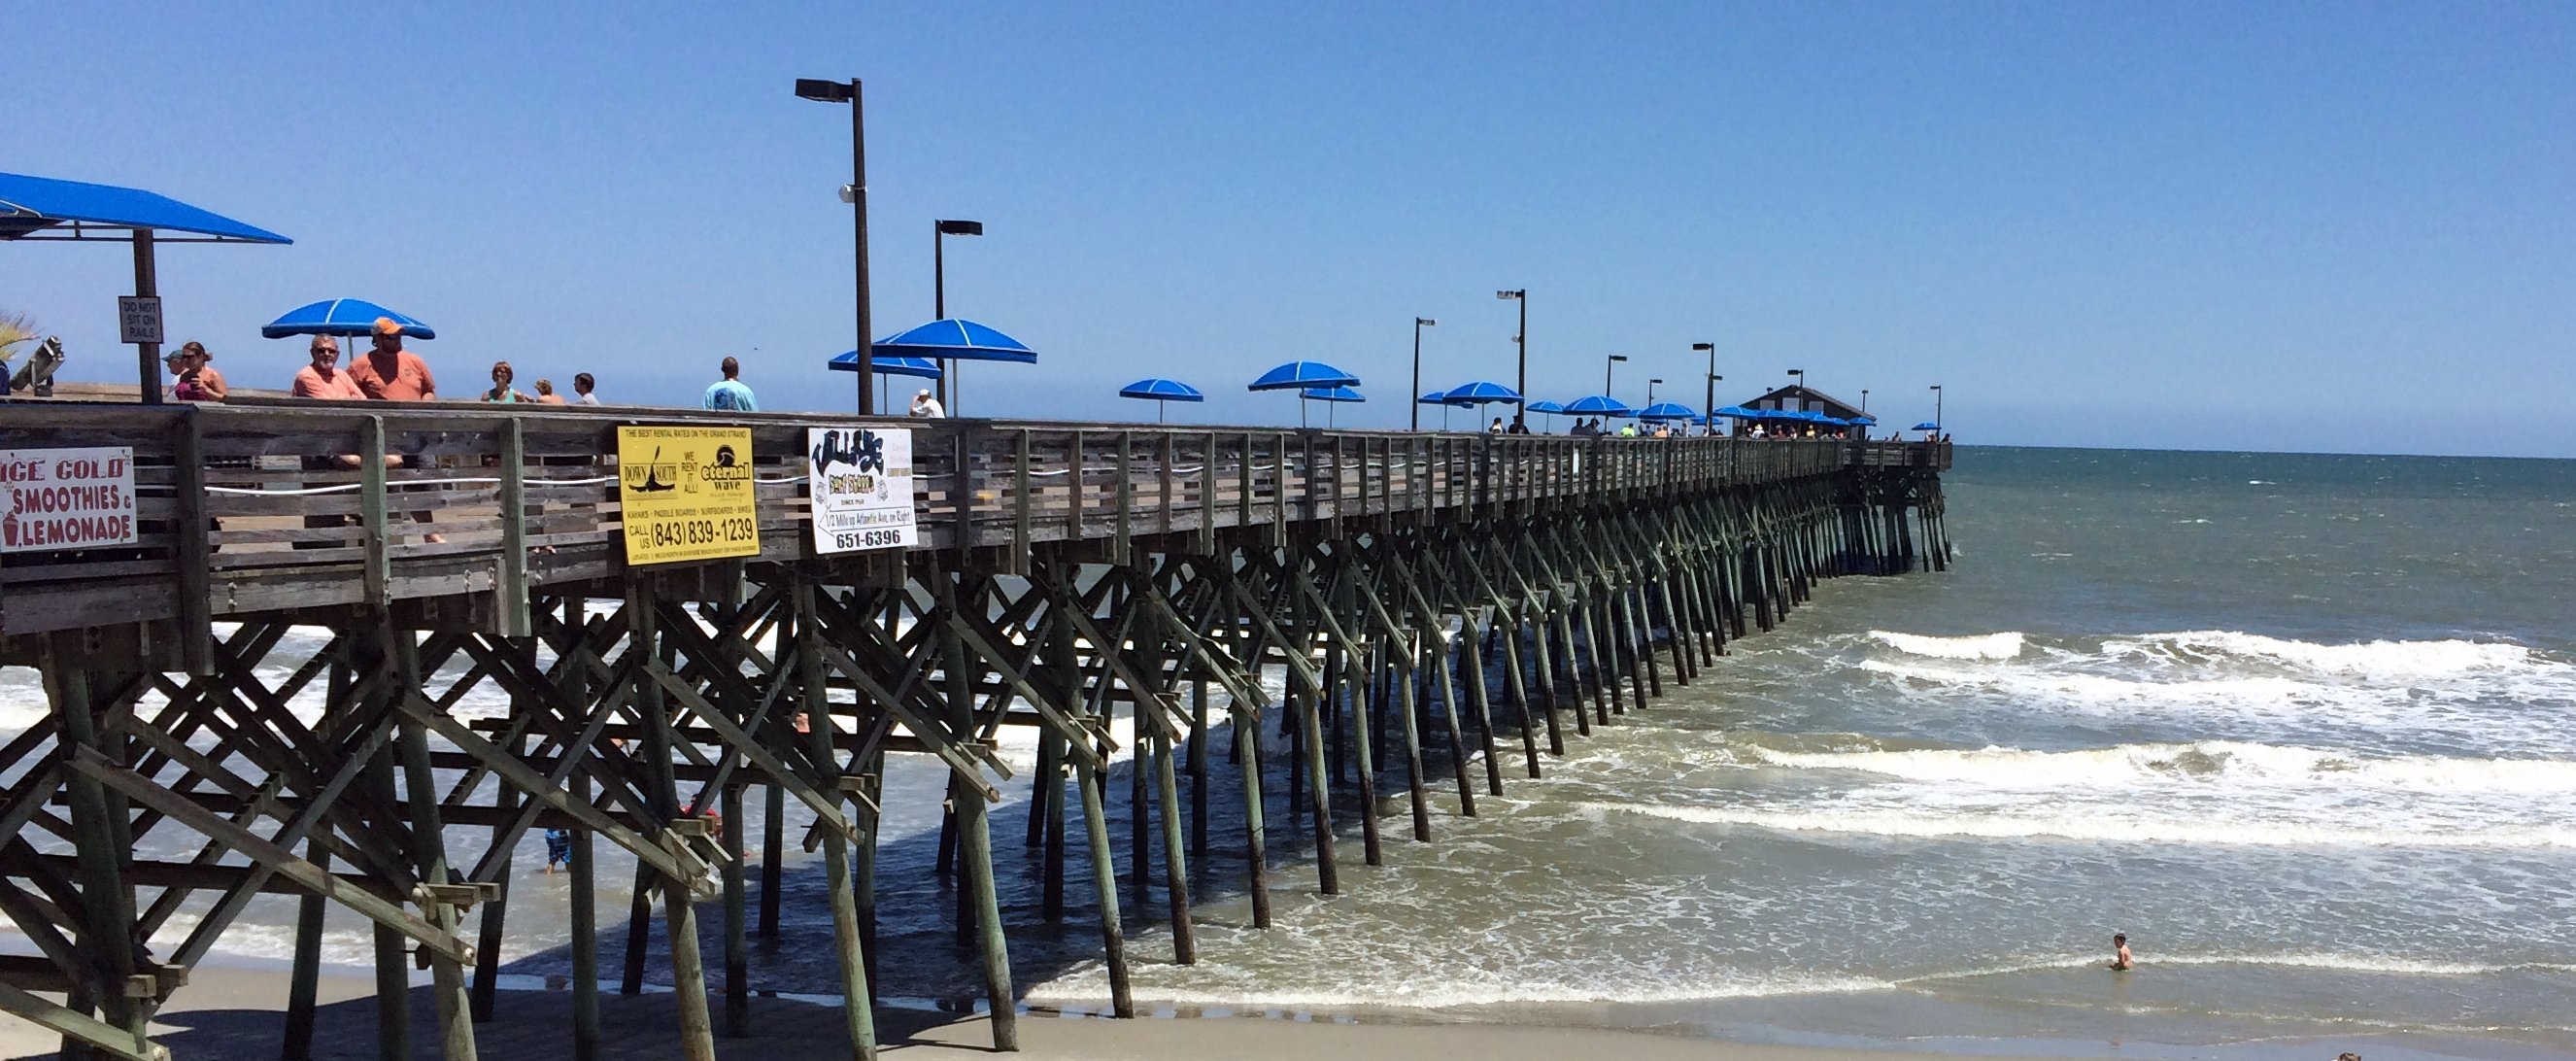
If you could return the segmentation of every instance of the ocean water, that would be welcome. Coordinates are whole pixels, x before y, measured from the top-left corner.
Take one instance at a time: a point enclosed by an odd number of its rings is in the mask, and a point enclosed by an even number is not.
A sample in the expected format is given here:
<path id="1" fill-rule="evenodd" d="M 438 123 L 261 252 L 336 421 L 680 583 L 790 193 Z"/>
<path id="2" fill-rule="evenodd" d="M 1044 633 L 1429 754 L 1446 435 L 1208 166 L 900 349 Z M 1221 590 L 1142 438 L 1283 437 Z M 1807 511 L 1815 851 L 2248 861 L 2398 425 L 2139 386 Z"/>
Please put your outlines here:
<path id="1" fill-rule="evenodd" d="M 1579 739 L 1534 782 L 1506 750 L 1507 794 L 1462 817 L 1442 764 L 1434 763 L 1434 844 L 1413 843 L 1401 798 L 1385 802 L 1386 865 L 1362 866 L 1353 806 L 1342 808 L 1342 895 L 1322 897 L 1275 771 L 1269 782 L 1275 928 L 1249 927 L 1232 768 L 1217 757 L 1215 856 L 1193 869 L 1200 962 L 1175 966 L 1159 887 L 1146 905 L 1124 896 L 1137 998 L 1150 1014 L 1599 1025 L 1738 1039 L 1986 1052 L 2161 1057 L 2576 1057 L 2576 556 L 2576 462 L 1967 448 L 1946 483 L 1959 559 L 1948 573 L 1833 580 L 1779 630 L 1742 641 L 1696 681 Z M 879 986 L 889 996 L 971 1006 L 977 980 L 945 919 L 955 896 L 929 872 L 942 773 L 898 758 L 888 776 Z M 1018 984 L 1029 1004 L 1082 1011 L 1107 1000 L 1078 816 L 1061 923 L 1042 919 L 1038 868 L 1023 845 L 1027 788 L 1016 782 L 993 825 Z M 797 844 L 808 818 L 791 804 L 783 939 L 754 947 L 753 985 L 794 994 L 836 992 L 821 881 Z M 541 842 L 529 838 L 511 887 L 510 969 L 538 976 L 565 972 L 564 878 L 539 875 Z M 283 957 L 293 906 L 262 898 L 223 948 L 230 961 Z M 631 864 L 607 854 L 603 968 L 616 970 Z M 27 725 L 33 675 L 0 671 L 0 726 Z M 1131 765 L 1121 760 L 1108 786 L 1118 860 L 1127 860 Z M 364 965 L 367 930 L 335 910 L 325 955 Z M 2140 968 L 2107 971 L 2111 933 L 2127 932 Z M 461 710 L 501 711 L 478 692 Z M 649 978 L 668 983 L 657 942 Z M 1380 790 L 1400 794 L 1400 759 Z"/>

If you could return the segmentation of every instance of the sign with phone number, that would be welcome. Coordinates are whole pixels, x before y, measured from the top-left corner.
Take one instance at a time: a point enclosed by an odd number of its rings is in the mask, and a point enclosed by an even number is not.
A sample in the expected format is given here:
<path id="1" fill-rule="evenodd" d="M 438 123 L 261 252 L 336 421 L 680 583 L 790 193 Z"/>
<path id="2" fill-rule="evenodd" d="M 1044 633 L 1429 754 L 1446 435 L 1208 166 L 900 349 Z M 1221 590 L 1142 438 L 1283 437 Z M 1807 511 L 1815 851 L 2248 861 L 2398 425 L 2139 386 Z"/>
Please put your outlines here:
<path id="1" fill-rule="evenodd" d="M 628 564 L 653 564 L 756 555 L 759 550 L 750 429 L 646 425 L 618 428 L 619 489 Z"/>
<path id="2" fill-rule="evenodd" d="M 909 429 L 872 429 L 853 427 L 809 429 L 811 515 L 818 554 L 910 547 L 917 543 L 911 437 Z"/>

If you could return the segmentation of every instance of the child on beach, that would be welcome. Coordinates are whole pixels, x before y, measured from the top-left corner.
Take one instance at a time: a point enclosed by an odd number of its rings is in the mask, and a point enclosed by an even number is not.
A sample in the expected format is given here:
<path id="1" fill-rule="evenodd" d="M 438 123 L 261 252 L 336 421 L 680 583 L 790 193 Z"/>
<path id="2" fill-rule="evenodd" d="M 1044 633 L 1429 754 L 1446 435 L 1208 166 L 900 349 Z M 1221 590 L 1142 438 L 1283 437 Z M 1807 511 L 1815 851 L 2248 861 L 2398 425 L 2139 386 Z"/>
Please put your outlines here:
<path id="1" fill-rule="evenodd" d="M 2115 958 L 2107 967 L 2115 971 L 2126 971 L 2133 967 L 2134 961 L 2124 933 L 2115 933 L 2112 939 L 2115 949 Z"/>
<path id="2" fill-rule="evenodd" d="M 543 832 L 547 850 L 547 861 L 544 873 L 551 875 L 559 864 L 569 871 L 570 847 L 571 834 L 567 829 L 548 829 Z"/>

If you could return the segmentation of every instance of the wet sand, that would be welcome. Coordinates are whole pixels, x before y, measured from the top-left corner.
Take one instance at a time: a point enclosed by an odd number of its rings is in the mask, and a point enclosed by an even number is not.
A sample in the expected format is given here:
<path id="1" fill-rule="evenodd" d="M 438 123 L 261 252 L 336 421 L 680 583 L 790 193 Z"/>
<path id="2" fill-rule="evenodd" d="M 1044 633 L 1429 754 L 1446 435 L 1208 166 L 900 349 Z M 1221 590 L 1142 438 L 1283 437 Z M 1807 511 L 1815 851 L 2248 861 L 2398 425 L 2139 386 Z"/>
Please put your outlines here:
<path id="1" fill-rule="evenodd" d="M 1605 1030 L 1457 1024 L 1424 1025 L 1315 1023 L 1253 1018 L 1111 1020 L 1032 1011 L 1020 1018 L 1022 1056 L 1077 1061 L 1210 1061 L 1214 1059 L 1330 1056 L 1342 1061 L 1421 1061 L 1442 1058 L 1512 1061 L 1715 1059 L 1722 1061 L 1849 1061 L 1923 1056 L 1887 1051 L 1753 1045 Z M 269 1061 L 279 1055 L 288 978 L 283 971 L 202 968 L 155 1021 L 154 1039 L 185 1061 Z M 818 1061 L 850 1057 L 838 1008 L 776 998 L 755 998 L 750 1037 L 716 1040 L 718 1058 L 767 1061 Z M 565 991 L 503 991 L 497 996 L 495 1022 L 476 1027 L 480 1056 L 505 1061 L 550 1061 L 571 1056 L 570 995 Z M 879 1036 L 887 1054 L 925 1061 L 991 1055 L 989 1026 L 982 1017 L 890 1008 L 881 1017 Z M 603 1056 L 621 1061 L 678 1058 L 674 995 L 621 996 L 611 992 L 602 995 Z M 370 1060 L 376 1056 L 374 984 L 365 976 L 324 976 L 315 1057 Z M 58 1041 L 25 1021 L 0 1019 L 0 1058 L 57 1057 Z M 425 989 L 413 989 L 414 1056 L 436 1057 L 431 1002 Z M 723 1021 L 721 1000 L 713 1000 L 717 1022 Z"/>

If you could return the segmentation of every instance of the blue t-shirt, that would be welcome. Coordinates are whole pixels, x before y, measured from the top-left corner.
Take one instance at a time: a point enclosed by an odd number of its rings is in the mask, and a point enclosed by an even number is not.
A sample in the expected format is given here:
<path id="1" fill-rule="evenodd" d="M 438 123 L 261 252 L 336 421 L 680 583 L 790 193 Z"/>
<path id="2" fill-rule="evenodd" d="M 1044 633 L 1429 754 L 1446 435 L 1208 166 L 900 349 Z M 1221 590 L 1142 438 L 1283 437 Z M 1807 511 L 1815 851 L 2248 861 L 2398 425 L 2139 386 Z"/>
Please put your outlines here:
<path id="1" fill-rule="evenodd" d="M 720 381 L 710 386 L 705 393 L 702 402 L 702 407 L 708 410 L 739 411 L 748 412 L 758 410 L 752 389 L 738 380 L 729 379 Z"/>

